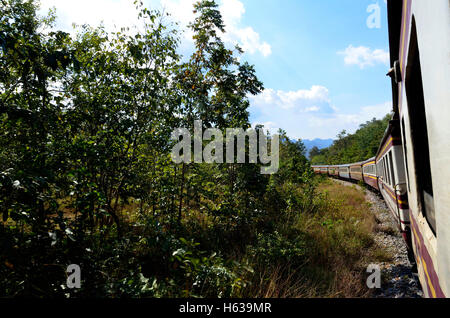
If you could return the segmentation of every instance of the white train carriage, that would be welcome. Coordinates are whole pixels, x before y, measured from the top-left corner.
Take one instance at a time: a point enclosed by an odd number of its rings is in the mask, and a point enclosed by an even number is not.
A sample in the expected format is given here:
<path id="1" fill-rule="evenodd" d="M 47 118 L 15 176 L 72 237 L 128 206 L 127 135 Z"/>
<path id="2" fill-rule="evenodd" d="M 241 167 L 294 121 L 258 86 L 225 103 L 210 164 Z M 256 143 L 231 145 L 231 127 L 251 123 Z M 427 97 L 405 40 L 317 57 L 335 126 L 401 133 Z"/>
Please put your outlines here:
<path id="1" fill-rule="evenodd" d="M 392 78 L 394 111 L 399 115 L 407 187 L 412 235 L 412 243 L 420 280 L 426 297 L 441 297 L 450 296 L 450 170 L 448 166 L 450 160 L 450 2 L 446 0 L 388 0 L 388 11 L 390 51 L 392 68 L 389 74 Z"/>
<path id="2" fill-rule="evenodd" d="M 409 249 L 411 249 L 411 238 L 410 223 L 408 199 L 405 174 L 404 158 L 400 135 L 400 129 L 398 120 L 391 120 L 381 142 L 375 161 L 376 165 L 378 188 L 391 212 L 397 222 L 398 227 Z M 397 117 L 396 113 L 393 118 Z"/>
<path id="3" fill-rule="evenodd" d="M 350 166 L 349 164 L 345 164 L 343 165 L 339 165 L 338 168 L 339 173 L 339 177 L 345 179 L 350 179 Z"/>

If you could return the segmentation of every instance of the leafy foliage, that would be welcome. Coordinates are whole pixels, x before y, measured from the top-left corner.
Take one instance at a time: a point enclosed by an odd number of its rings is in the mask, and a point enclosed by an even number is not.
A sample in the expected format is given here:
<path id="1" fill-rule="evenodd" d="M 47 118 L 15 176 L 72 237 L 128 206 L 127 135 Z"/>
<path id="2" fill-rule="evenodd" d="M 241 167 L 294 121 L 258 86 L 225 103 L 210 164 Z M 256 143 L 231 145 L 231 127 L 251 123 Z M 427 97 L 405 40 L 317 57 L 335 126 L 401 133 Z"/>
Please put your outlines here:
<path id="1" fill-rule="evenodd" d="M 351 163 L 363 161 L 375 156 L 378 149 L 380 141 L 384 134 L 385 130 L 392 115 L 388 114 L 382 120 L 372 119 L 372 120 L 360 125 L 360 128 L 353 134 L 347 134 L 346 131 L 342 131 L 337 137 L 333 144 L 329 147 L 321 150 L 317 149 L 312 149 L 310 155 L 312 164 L 336 164 Z"/>
<path id="2" fill-rule="evenodd" d="M 281 131 L 279 173 L 271 176 L 260 174 L 261 164 L 175 164 L 169 155 L 174 142 L 170 137 L 174 128 L 185 127 L 192 130 L 194 120 L 202 120 L 205 128 L 250 127 L 248 94 L 259 94 L 263 89 L 254 67 L 239 59 L 241 48 L 227 49 L 220 36 L 225 27 L 215 1 L 201 0 L 195 4 L 196 19 L 190 25 L 194 35 L 195 49 L 188 61 L 177 54 L 179 39 L 176 31 L 167 26 L 161 13 L 147 10 L 140 1 L 135 2 L 137 15 L 144 27 L 141 31 L 119 30 L 112 32 L 86 25 L 77 28 L 76 36 L 55 29 L 53 12 L 44 18 L 36 14 L 38 7 L 34 1 L 16 0 L 0 0 L 0 215 L 0 296 L 65 297 L 247 297 L 265 268 L 272 269 L 274 263 L 300 266 L 309 260 L 310 237 L 297 228 L 302 215 L 314 217 L 321 205 L 315 200 L 317 183 L 305 157 L 305 147 L 301 141 L 292 141 Z M 80 264 L 82 279 L 81 289 L 68 289 L 66 267 L 71 264 Z"/>

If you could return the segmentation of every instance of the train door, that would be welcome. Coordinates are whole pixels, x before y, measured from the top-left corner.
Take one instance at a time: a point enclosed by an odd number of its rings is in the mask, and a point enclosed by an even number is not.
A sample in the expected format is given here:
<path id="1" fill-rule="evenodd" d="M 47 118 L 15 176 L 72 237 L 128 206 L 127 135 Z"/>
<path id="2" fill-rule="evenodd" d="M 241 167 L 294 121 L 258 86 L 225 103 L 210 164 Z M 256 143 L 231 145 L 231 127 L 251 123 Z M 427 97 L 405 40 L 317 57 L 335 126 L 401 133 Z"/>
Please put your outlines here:
<path id="1" fill-rule="evenodd" d="M 436 225 L 434 207 L 432 179 L 430 163 L 429 146 L 428 133 L 425 106 L 419 50 L 417 38 L 416 24 L 413 16 L 409 53 L 405 83 L 409 117 L 411 132 L 412 148 L 414 160 L 414 169 L 417 181 L 417 189 L 419 201 L 419 208 L 433 230 L 436 234 Z"/>

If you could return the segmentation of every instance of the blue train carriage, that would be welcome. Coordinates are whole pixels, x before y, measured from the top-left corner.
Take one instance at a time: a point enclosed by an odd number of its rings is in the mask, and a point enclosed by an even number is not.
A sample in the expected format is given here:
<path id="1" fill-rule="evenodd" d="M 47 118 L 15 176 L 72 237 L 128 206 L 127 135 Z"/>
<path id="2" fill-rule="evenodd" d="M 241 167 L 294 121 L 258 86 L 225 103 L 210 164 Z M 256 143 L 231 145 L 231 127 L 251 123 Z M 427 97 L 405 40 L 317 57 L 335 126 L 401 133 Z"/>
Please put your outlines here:
<path id="1" fill-rule="evenodd" d="M 450 9 L 448 0 L 419 1 L 415 0 L 388 0 L 388 14 L 391 69 L 388 74 L 391 78 L 394 110 L 400 123 L 407 187 L 402 179 L 395 180 L 399 187 L 394 195 L 401 194 L 406 190 L 408 194 L 411 235 L 414 255 L 417 264 L 418 274 L 426 297 L 450 297 L 450 170 L 447 165 L 450 161 L 450 109 L 449 105 L 450 99 Z M 386 165 L 386 155 L 380 154 L 377 158 L 377 168 L 383 169 Z M 386 170 L 382 182 L 386 183 L 389 174 Z M 399 207 L 406 207 L 406 203 L 399 202 Z M 383 195 L 390 195 L 385 190 Z M 401 227 L 406 230 L 406 224 Z M 393 156 L 394 167 L 396 162 Z"/>

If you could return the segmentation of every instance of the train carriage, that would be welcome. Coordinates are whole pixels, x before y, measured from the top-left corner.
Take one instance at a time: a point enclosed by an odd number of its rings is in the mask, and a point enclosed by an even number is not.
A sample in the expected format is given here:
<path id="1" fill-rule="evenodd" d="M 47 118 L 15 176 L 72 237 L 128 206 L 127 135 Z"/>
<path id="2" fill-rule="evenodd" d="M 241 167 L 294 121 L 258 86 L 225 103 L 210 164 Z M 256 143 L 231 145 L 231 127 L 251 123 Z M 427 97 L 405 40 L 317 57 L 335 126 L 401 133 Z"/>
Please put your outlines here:
<path id="1" fill-rule="evenodd" d="M 392 80 L 393 106 L 401 131 L 401 147 L 404 153 L 403 159 L 406 184 L 404 190 L 408 196 L 413 248 L 419 276 L 426 297 L 441 297 L 450 296 L 450 189 L 448 183 L 450 179 L 450 169 L 447 169 L 450 158 L 450 131 L 449 127 L 450 117 L 450 2 L 446 0 L 425 1 L 421 0 L 388 0 L 389 35 L 391 67 L 389 74 Z"/>
<path id="2" fill-rule="evenodd" d="M 329 175 L 333 177 L 338 177 L 339 175 L 339 170 L 338 166 L 329 166 L 328 171 L 329 169 Z"/>
<path id="3" fill-rule="evenodd" d="M 320 174 L 321 170 L 319 166 L 312 166 L 312 168 L 315 174 Z"/>
<path id="4" fill-rule="evenodd" d="M 339 177 L 343 179 L 350 179 L 350 165 L 348 164 L 344 164 L 346 165 L 341 165 L 337 166 L 339 171 Z"/>
<path id="5" fill-rule="evenodd" d="M 403 161 L 403 152 L 400 135 L 400 127 L 397 120 L 391 120 L 383 138 L 375 160 L 376 169 L 378 176 L 377 180 L 378 188 L 393 215 L 397 222 L 400 231 L 408 246 L 411 247 L 411 238 L 408 199 L 406 188 L 405 169 Z"/>
<path id="6" fill-rule="evenodd" d="M 363 181 L 362 166 L 362 162 L 358 162 L 360 163 L 354 163 L 350 165 L 350 179 L 354 181 Z"/>
<path id="7" fill-rule="evenodd" d="M 364 183 L 368 185 L 377 190 L 379 190 L 376 166 L 376 157 L 374 157 L 367 160 L 362 164 L 363 176 Z"/>
<path id="8" fill-rule="evenodd" d="M 388 126 L 376 156 L 362 163 L 315 167 L 315 173 L 326 173 L 331 176 L 337 173 L 340 178 L 353 181 L 362 180 L 371 187 L 379 190 L 396 220 L 406 242 L 413 253 L 422 287 L 426 297 L 441 297 L 450 296 L 450 188 L 448 184 L 450 172 L 447 168 L 450 161 L 450 62 L 450 2 L 446 0 L 388 0 L 388 15 L 391 68 L 388 74 L 391 78 L 394 115 Z"/>
<path id="9" fill-rule="evenodd" d="M 328 166 L 314 166 L 310 167 L 312 168 L 315 174 L 329 175 L 328 174 Z"/>

